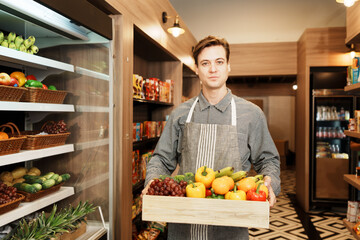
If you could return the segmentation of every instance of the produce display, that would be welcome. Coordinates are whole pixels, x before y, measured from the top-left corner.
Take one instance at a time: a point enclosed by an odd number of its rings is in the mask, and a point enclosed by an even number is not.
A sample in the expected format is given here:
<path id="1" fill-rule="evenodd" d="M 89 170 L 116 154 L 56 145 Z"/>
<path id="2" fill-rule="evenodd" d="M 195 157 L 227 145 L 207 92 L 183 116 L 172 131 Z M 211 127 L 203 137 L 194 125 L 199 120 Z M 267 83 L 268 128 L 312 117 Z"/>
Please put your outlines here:
<path id="1" fill-rule="evenodd" d="M 25 175 L 22 177 L 26 180 L 21 183 L 17 183 L 13 185 L 19 191 L 21 191 L 29 193 L 35 193 L 41 190 L 45 190 L 50 188 L 56 185 L 66 181 L 70 178 L 70 174 L 66 173 L 61 175 L 58 174 L 53 172 L 49 172 L 44 175 L 40 176 L 35 175 Z"/>
<path id="2" fill-rule="evenodd" d="M 67 126 L 63 119 L 58 121 L 59 122 L 48 123 L 45 125 L 43 130 L 45 133 L 52 134 L 67 133 Z"/>
<path id="3" fill-rule="evenodd" d="M 3 183 L 0 183 L 0 208 L 2 204 L 5 204 L 15 200 L 18 198 L 19 198 L 19 194 L 16 193 L 16 188 L 9 186 Z"/>
<path id="4" fill-rule="evenodd" d="M 213 169 L 203 166 L 196 170 L 195 176 L 193 173 L 186 173 L 183 175 L 177 175 L 173 177 L 162 175 L 151 183 L 147 194 L 150 195 L 171 196 L 199 198 L 208 198 L 219 199 L 238 200 L 261 201 L 266 201 L 268 194 L 268 190 L 263 181 L 263 175 L 247 176 L 247 171 L 240 171 L 234 172 L 234 167 L 228 167 L 215 171 Z"/>
<path id="5" fill-rule="evenodd" d="M 25 181 L 24 176 L 27 175 L 39 176 L 41 175 L 41 171 L 38 168 L 34 167 L 28 169 L 24 167 L 18 167 L 13 170 L 14 171 L 8 172 L 10 171 L 5 171 L 0 173 L 0 181 L 1 181 L 8 186 L 12 186 L 17 183 L 21 183 Z"/>
<path id="6" fill-rule="evenodd" d="M 33 75 L 31 73 L 30 75 L 26 75 L 22 72 L 18 71 L 15 71 L 10 74 L 3 72 L 0 73 L 0 85 L 10 86 L 17 87 L 24 87 L 28 88 L 30 87 L 46 89 L 53 90 L 57 90 L 57 88 L 53 85 L 46 86 L 46 85 L 36 80 L 38 79 Z"/>
<path id="7" fill-rule="evenodd" d="M 39 49 L 35 44 L 34 46 L 35 41 L 35 37 L 34 36 L 30 36 L 26 39 L 25 39 L 20 35 L 16 36 L 16 33 L 12 32 L 10 32 L 6 37 L 3 32 L 0 32 L 0 44 L 3 48 L 4 47 L 24 52 L 31 54 L 37 54 L 39 50 Z"/>
<path id="8" fill-rule="evenodd" d="M 69 233 L 77 229 L 82 224 L 80 223 L 86 222 L 86 215 L 95 211 L 96 207 L 86 201 L 83 203 L 81 202 L 75 207 L 70 206 L 61 210 L 57 211 L 57 207 L 58 206 L 54 205 L 49 215 L 43 212 L 36 218 L 30 221 L 26 221 L 25 219 L 22 219 L 17 227 L 14 231 L 10 232 L 6 238 L 10 240 L 27 239 L 45 240 L 48 239 L 60 239 L 60 235 L 64 233 Z"/>

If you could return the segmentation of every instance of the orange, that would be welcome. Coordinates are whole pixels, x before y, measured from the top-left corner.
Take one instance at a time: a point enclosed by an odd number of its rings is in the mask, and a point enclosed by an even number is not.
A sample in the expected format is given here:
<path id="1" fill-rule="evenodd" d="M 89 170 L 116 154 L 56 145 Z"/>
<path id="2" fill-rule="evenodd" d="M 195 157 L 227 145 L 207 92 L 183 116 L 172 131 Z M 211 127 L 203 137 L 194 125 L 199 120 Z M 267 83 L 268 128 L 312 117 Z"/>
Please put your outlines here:
<path id="1" fill-rule="evenodd" d="M 242 179 L 236 183 L 238 190 L 243 190 L 245 192 L 249 191 L 248 190 L 256 188 L 256 184 L 254 179 L 249 177 L 247 177 Z"/>
<path id="2" fill-rule="evenodd" d="M 9 135 L 4 132 L 0 132 L 0 140 L 4 140 L 10 138 L 7 136 Z"/>
<path id="3" fill-rule="evenodd" d="M 235 184 L 233 179 L 231 177 L 227 176 L 224 176 L 220 178 L 223 178 L 227 181 L 229 186 L 229 190 L 232 190 L 234 188 L 234 184 Z"/>
<path id="4" fill-rule="evenodd" d="M 212 188 L 213 188 L 215 193 L 218 194 L 222 195 L 226 194 L 229 190 L 229 181 L 224 178 L 220 177 L 213 180 L 212 184 Z"/>

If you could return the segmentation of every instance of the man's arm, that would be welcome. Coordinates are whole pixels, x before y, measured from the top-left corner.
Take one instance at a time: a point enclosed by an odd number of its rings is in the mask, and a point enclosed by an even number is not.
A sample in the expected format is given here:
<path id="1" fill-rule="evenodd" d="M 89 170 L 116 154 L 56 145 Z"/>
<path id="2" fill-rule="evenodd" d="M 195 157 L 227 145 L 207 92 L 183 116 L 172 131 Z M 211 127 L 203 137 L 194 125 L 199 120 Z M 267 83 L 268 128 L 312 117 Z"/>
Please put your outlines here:
<path id="1" fill-rule="evenodd" d="M 255 171 L 265 176 L 269 176 L 272 180 L 264 181 L 270 183 L 275 195 L 279 194 L 281 189 L 280 182 L 280 164 L 279 155 L 268 129 L 266 119 L 262 111 L 260 116 L 254 126 L 254 127 L 250 133 L 250 138 L 251 156 L 253 163 Z"/>
<path id="2" fill-rule="evenodd" d="M 146 172 L 145 186 L 153 179 L 159 177 L 159 175 L 170 175 L 175 169 L 177 165 L 177 154 L 178 156 L 177 150 L 179 142 L 180 128 L 179 124 L 177 119 L 175 119 L 174 114 L 171 114 L 167 123 L 158 142 L 152 157 L 147 165 Z"/>

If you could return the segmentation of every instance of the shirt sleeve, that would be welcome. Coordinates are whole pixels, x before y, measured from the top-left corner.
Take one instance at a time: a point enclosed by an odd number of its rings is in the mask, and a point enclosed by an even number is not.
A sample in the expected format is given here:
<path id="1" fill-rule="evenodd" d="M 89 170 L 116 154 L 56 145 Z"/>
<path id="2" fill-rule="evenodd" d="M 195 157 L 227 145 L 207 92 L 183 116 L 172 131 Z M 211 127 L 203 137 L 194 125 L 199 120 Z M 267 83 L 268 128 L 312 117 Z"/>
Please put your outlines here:
<path id="1" fill-rule="evenodd" d="M 171 114 L 167 122 L 159 140 L 155 149 L 153 155 L 147 165 L 146 172 L 145 187 L 149 181 L 162 175 L 170 175 L 176 169 L 177 163 L 177 159 L 179 154 L 178 149 L 179 140 L 181 131 L 179 121 L 175 116 L 175 114 Z"/>
<path id="2" fill-rule="evenodd" d="M 262 111 L 261 110 L 260 116 L 257 120 L 255 124 L 254 129 L 250 134 L 250 142 L 251 158 L 256 172 L 265 176 L 271 176 L 271 185 L 276 196 L 279 194 L 281 189 L 280 172 L 280 164 L 279 155 L 275 145 L 271 136 L 268 129 L 266 119 Z"/>

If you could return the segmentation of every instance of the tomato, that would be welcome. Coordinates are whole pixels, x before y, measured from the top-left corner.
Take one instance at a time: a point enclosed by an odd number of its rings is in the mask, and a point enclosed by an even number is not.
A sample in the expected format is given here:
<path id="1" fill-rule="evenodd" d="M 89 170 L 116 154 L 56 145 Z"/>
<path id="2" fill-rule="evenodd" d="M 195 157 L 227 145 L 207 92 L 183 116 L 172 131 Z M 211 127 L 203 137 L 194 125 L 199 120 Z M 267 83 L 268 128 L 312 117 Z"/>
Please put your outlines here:
<path id="1" fill-rule="evenodd" d="M 42 89 L 48 89 L 48 87 L 44 84 L 43 83 Z"/>
<path id="2" fill-rule="evenodd" d="M 211 189 L 206 189 L 206 196 L 211 196 L 212 194 Z"/>
<path id="3" fill-rule="evenodd" d="M 33 75 L 28 75 L 26 76 L 27 80 L 37 80 L 35 76 Z"/>

